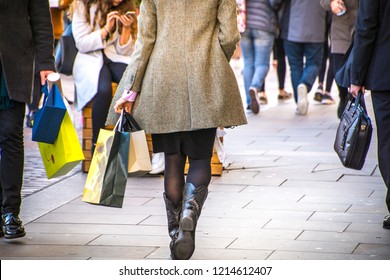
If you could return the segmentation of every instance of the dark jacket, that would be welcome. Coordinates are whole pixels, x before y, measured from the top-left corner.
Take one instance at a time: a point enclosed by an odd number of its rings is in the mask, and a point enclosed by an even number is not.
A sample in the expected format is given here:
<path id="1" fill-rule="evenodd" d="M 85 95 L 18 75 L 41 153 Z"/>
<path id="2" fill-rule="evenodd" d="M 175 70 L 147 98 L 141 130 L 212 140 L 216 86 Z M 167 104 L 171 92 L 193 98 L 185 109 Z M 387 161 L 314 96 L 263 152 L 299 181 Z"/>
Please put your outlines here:
<path id="1" fill-rule="evenodd" d="M 360 86 L 365 86 L 367 89 L 377 91 L 390 91 L 390 85 L 389 72 L 390 58 L 389 52 L 390 48 L 390 2 L 387 0 L 360 0 L 354 40 L 354 47 L 352 53 L 353 55 L 351 69 L 351 83 Z"/>
<path id="2" fill-rule="evenodd" d="M 284 4 L 282 20 L 279 24 L 281 31 L 281 38 L 292 42 L 303 43 L 321 43 L 325 42 L 326 11 L 320 6 L 319 0 L 269 0 L 271 6 L 275 11 Z"/>
<path id="3" fill-rule="evenodd" d="M 30 104 L 33 86 L 34 66 L 34 56 L 36 63 L 36 71 L 47 70 L 55 71 L 53 52 L 53 33 L 50 15 L 49 4 L 48 0 L 20 0 L 14 1 L 4 0 L 0 0 L 0 58 L 9 96 L 13 100 Z"/>

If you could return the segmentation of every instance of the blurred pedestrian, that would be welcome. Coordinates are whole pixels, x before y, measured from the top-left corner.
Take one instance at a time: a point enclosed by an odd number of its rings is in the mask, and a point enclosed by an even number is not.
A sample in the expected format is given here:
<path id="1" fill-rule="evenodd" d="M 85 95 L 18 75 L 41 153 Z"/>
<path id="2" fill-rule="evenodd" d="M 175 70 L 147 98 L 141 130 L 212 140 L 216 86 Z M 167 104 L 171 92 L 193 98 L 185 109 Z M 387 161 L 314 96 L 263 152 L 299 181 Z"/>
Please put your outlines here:
<path id="1" fill-rule="evenodd" d="M 124 107 L 129 113 L 132 109 L 135 118 L 146 132 L 152 134 L 153 152 L 165 152 L 164 194 L 168 223 L 168 231 L 171 238 L 170 249 L 172 259 L 189 259 L 194 252 L 196 226 L 208 193 L 208 188 L 211 178 L 211 160 L 217 127 L 230 127 L 247 123 L 241 98 L 235 75 L 229 63 L 240 37 L 237 26 L 236 0 L 200 1 L 143 0 L 140 9 L 140 27 L 134 53 L 114 97 L 115 111 L 119 113 Z M 186 179 L 183 173 L 187 156 L 190 164 Z M 115 117 L 109 114 L 108 122 Z"/>
<path id="2" fill-rule="evenodd" d="M 291 77 L 294 93 L 294 97 L 297 104 L 297 108 L 296 113 L 300 115 L 307 115 L 309 103 L 307 96 L 311 89 L 318 75 L 319 69 L 321 65 L 323 54 L 323 45 L 325 41 L 325 11 L 320 5 L 319 1 L 307 0 L 269 0 L 275 9 L 284 3 L 284 9 L 282 18 L 280 23 L 281 37 L 284 41 L 284 46 L 290 67 Z"/>
<path id="3" fill-rule="evenodd" d="M 321 5 L 326 9 L 332 11 L 332 17 L 330 37 L 331 49 L 331 57 L 334 67 L 334 74 L 341 68 L 344 56 L 350 46 L 355 28 L 356 19 L 358 6 L 359 6 L 359 0 L 350 0 L 346 1 L 338 0 L 321 0 Z M 337 85 L 339 92 L 339 103 L 337 113 L 338 118 L 340 118 L 344 110 L 348 100 L 348 89 L 339 85 Z"/>
<path id="4" fill-rule="evenodd" d="M 390 57 L 388 53 L 390 46 L 390 2 L 385 0 L 360 0 L 359 3 L 356 27 L 352 52 L 352 60 L 350 76 L 351 80 L 350 92 L 355 98 L 360 90 L 371 89 L 371 94 L 377 130 L 378 148 L 378 156 L 379 168 L 383 179 L 387 187 L 386 203 L 389 213 L 390 211 L 390 107 L 390 71 L 389 67 L 390 63 Z M 390 229 L 390 214 L 383 220 L 383 228 Z"/>
<path id="5" fill-rule="evenodd" d="M 245 16 L 241 17 L 245 19 L 245 29 L 241 29 L 241 39 L 240 44 L 242 52 L 244 64 L 243 74 L 244 78 L 244 84 L 248 106 L 254 114 L 258 114 L 260 109 L 260 102 L 266 104 L 268 101 L 263 85 L 270 66 L 270 56 L 277 31 L 277 21 L 276 16 L 271 7 L 268 0 L 246 0 L 245 6 L 246 8 Z"/>
<path id="6" fill-rule="evenodd" d="M 0 1 L 0 113 L 0 188 L 1 218 L 0 237 L 5 236 L 6 240 L 23 237 L 26 233 L 19 216 L 21 204 L 21 191 L 23 180 L 24 158 L 24 121 L 26 105 L 32 101 L 33 78 L 35 71 L 39 73 L 41 86 L 45 83 L 47 76 L 55 70 L 53 52 L 53 31 L 50 16 L 49 4 L 47 0 L 28 0 L 24 1 Z"/>

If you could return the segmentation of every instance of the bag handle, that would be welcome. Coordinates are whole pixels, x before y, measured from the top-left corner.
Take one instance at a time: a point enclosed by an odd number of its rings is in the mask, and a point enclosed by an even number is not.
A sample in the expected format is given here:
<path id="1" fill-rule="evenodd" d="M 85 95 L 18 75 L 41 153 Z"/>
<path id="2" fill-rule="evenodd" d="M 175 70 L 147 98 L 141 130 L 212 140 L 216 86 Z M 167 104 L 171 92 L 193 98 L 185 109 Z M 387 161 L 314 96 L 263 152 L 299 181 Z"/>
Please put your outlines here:
<path id="1" fill-rule="evenodd" d="M 366 104 L 365 105 L 364 95 L 363 91 L 360 89 L 357 94 L 356 98 L 352 98 L 353 101 L 354 99 L 354 104 L 353 111 L 352 115 L 354 115 L 357 110 L 359 106 L 363 109 L 365 113 L 367 113 Z M 352 102 L 351 101 L 350 106 L 352 106 Z"/>
<path id="2" fill-rule="evenodd" d="M 134 132 L 142 130 L 141 128 L 137 122 L 132 115 L 126 112 L 124 112 L 124 117 L 127 124 L 130 129 L 130 131 L 132 131 Z M 122 124 L 125 125 L 125 123 Z"/>

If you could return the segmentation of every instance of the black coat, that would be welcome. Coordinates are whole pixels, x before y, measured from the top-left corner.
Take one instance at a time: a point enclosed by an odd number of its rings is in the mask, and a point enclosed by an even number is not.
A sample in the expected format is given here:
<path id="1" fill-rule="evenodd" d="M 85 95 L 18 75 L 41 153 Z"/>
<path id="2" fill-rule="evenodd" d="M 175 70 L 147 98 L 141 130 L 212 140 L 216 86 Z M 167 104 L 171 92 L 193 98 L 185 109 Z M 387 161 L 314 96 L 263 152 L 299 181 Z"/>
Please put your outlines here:
<path id="1" fill-rule="evenodd" d="M 32 94 L 34 73 L 43 70 L 51 70 L 55 72 L 53 52 L 53 30 L 51 22 L 49 6 L 49 1 L 45 0 L 18 0 L 14 1 L 6 0 L 0 0 L 0 59 L 6 82 L 8 92 L 11 99 L 21 102 L 30 103 Z M 34 69 L 34 56 L 36 63 Z"/>
<path id="2" fill-rule="evenodd" d="M 390 5 L 390 1 L 386 0 L 360 0 L 360 4 L 359 8 L 354 40 L 353 54 L 351 69 L 351 83 L 360 86 L 365 86 L 367 89 L 375 91 L 390 91 Z"/>

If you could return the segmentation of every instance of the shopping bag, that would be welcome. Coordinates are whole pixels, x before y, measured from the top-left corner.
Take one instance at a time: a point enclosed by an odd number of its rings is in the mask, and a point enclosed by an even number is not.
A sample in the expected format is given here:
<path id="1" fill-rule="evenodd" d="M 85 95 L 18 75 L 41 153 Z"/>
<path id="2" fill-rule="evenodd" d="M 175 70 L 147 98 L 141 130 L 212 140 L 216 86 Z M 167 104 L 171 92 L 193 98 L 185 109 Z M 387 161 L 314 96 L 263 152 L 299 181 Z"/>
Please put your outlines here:
<path id="1" fill-rule="evenodd" d="M 60 127 L 60 130 L 57 138 L 53 144 L 38 142 L 39 149 L 42 157 L 47 176 L 48 179 L 61 176 L 65 175 L 81 162 L 84 158 L 83 152 L 75 129 L 71 119 L 67 111 Z"/>
<path id="2" fill-rule="evenodd" d="M 44 99 L 42 107 L 37 111 L 34 117 L 32 132 L 32 141 L 42 142 L 46 143 L 53 144 L 57 138 L 63 120 L 65 115 L 66 109 L 61 92 L 56 84 L 52 84 L 49 92 L 48 89 L 47 83 L 43 86 L 42 91 L 44 95 Z"/>
<path id="3" fill-rule="evenodd" d="M 146 131 L 142 130 L 131 114 L 125 113 L 123 123 L 124 127 L 124 131 L 130 131 L 130 144 L 128 164 L 128 176 L 142 176 L 147 174 L 152 170 L 150 156 L 147 143 L 145 132 Z"/>
<path id="4" fill-rule="evenodd" d="M 70 22 L 65 28 L 60 38 L 55 51 L 55 66 L 57 72 L 68 76 L 72 75 L 74 62 L 78 51 L 76 47 L 74 38 L 72 32 L 72 25 Z"/>
<path id="5" fill-rule="evenodd" d="M 123 203 L 127 180 L 128 159 L 130 138 L 130 133 L 122 131 L 122 126 L 117 124 L 113 130 L 100 129 L 95 149 L 86 181 L 82 198 L 82 201 L 102 205 L 116 207 L 122 207 Z M 121 117 L 118 121 L 119 122 L 123 121 Z"/>

